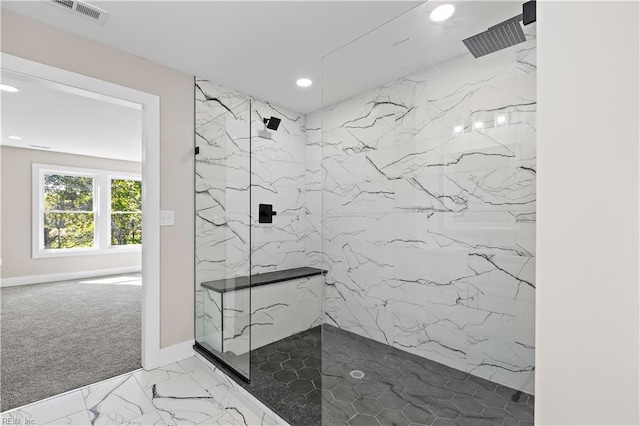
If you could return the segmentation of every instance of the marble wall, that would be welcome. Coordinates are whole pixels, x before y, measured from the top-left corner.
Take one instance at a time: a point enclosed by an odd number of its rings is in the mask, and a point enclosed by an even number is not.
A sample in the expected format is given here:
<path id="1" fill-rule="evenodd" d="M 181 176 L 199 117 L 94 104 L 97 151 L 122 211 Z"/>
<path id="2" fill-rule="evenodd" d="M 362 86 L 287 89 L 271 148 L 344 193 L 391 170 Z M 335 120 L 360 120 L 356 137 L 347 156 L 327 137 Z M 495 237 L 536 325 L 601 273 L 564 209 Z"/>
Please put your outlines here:
<path id="1" fill-rule="evenodd" d="M 196 340 L 207 342 L 210 348 L 221 348 L 222 316 L 228 319 L 247 312 L 252 307 L 254 318 L 281 315 L 285 301 L 274 305 L 263 305 L 264 292 L 253 293 L 252 300 L 239 294 L 229 298 L 230 302 L 224 304 L 225 313 L 216 308 L 216 296 L 200 286 L 201 282 L 304 266 L 306 265 L 305 248 L 306 219 L 305 202 L 305 175 L 306 137 L 304 116 L 253 98 L 231 89 L 198 78 L 195 84 L 196 108 L 196 146 L 200 149 L 196 159 L 196 249 Z M 240 327 L 234 334 L 234 341 L 246 343 L 229 345 L 236 354 L 249 351 L 248 327 Z M 272 204 L 277 212 L 271 224 L 258 223 L 258 207 L 260 203 Z M 277 131 L 266 130 L 262 119 L 271 115 L 282 119 Z M 293 305 L 307 301 L 292 299 L 290 309 L 296 312 Z M 304 323 L 317 324 L 317 320 L 307 321 L 308 312 L 304 312 Z M 321 310 L 318 306 L 313 315 L 321 317 Z M 264 335 L 278 335 L 267 330 L 261 330 Z M 261 320 L 261 327 L 265 329 L 267 321 Z"/>
<path id="2" fill-rule="evenodd" d="M 325 310 L 327 323 L 526 392 L 533 393 L 534 349 L 536 150 L 536 61 L 535 36 L 529 42 L 476 60 L 468 54 L 393 82 L 307 116 L 307 228 L 305 250 L 308 265 L 327 267 Z"/>

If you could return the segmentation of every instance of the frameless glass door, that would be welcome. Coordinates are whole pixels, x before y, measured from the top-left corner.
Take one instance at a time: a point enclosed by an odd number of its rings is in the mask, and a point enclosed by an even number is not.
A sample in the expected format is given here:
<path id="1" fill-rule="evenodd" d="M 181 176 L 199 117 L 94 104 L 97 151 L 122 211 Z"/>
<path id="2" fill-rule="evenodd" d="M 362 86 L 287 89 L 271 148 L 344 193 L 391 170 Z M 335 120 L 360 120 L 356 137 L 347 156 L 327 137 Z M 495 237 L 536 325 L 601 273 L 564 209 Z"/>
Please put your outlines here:
<path id="1" fill-rule="evenodd" d="M 219 87 L 199 79 L 196 83 L 196 147 L 195 180 L 195 318 L 196 346 L 224 363 L 246 379 L 250 379 L 250 326 L 251 322 L 250 251 L 250 122 L 251 101 L 247 100 L 222 100 L 218 93 Z"/>

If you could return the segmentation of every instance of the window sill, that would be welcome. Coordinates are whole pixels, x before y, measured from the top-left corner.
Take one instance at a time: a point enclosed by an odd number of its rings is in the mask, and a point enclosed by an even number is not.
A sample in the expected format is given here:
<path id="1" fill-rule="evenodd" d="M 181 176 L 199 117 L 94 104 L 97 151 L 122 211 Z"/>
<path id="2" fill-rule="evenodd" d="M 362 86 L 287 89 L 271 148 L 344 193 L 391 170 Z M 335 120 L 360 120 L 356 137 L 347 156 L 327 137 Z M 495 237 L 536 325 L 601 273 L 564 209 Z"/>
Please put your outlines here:
<path id="1" fill-rule="evenodd" d="M 141 252 L 142 246 L 140 245 L 133 245 L 129 246 L 111 246 L 105 249 L 55 249 L 43 251 L 40 251 L 32 253 L 32 258 L 46 258 L 67 257 L 71 257 L 93 255 L 125 254 L 128 253 L 137 253 Z"/>

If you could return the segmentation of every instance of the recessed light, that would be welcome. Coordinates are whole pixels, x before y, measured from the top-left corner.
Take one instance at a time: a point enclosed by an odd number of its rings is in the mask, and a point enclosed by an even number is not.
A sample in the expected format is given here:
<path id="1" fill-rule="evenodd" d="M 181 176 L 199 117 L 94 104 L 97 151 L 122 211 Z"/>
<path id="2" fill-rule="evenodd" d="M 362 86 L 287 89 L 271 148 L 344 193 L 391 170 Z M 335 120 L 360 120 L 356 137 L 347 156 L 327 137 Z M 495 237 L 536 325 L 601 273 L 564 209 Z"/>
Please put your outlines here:
<path id="1" fill-rule="evenodd" d="M 12 93 L 18 92 L 18 89 L 12 86 L 11 86 L 4 84 L 0 84 L 0 90 Z"/>
<path id="2" fill-rule="evenodd" d="M 450 4 L 446 4 L 439 6 L 432 11 L 430 15 L 431 20 L 435 22 L 439 22 L 444 21 L 451 17 L 455 11 L 455 7 Z"/>
<path id="3" fill-rule="evenodd" d="M 461 133 L 463 131 L 463 127 L 459 125 L 454 127 L 454 132 L 457 134 Z"/>
<path id="4" fill-rule="evenodd" d="M 16 140 L 22 140 L 22 137 L 21 136 L 13 135 L 7 135 L 8 140 L 9 139 Z"/>
<path id="5" fill-rule="evenodd" d="M 474 128 L 476 129 L 480 129 L 483 128 L 484 124 L 482 121 L 476 121 L 474 124 Z"/>
<path id="6" fill-rule="evenodd" d="M 496 123 L 499 125 L 504 125 L 506 122 L 506 116 L 504 115 L 500 115 L 496 117 Z"/>
<path id="7" fill-rule="evenodd" d="M 301 78 L 297 80 L 296 83 L 299 87 L 308 87 L 312 85 L 312 80 L 311 80 L 307 78 Z"/>

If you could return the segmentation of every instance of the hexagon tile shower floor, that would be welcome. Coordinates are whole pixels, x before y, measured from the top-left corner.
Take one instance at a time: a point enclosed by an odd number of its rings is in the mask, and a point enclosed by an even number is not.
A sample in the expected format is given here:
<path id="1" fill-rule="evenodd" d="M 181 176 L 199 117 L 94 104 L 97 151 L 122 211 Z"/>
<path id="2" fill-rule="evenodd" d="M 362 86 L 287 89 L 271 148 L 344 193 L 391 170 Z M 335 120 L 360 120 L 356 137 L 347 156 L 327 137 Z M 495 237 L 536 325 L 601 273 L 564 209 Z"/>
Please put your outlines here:
<path id="1" fill-rule="evenodd" d="M 355 425 L 373 426 L 378 425 L 533 425 L 534 397 L 411 354 L 334 327 L 324 325 L 286 338 L 253 351 L 252 356 L 252 383 L 257 397 L 262 398 L 292 424 Z M 365 377 L 355 378 L 349 374 L 355 370 L 363 371 Z"/>

